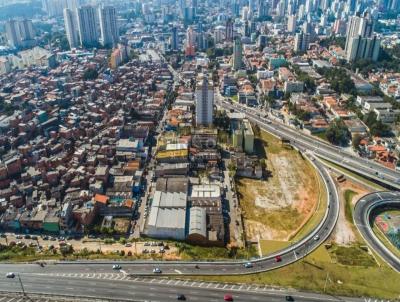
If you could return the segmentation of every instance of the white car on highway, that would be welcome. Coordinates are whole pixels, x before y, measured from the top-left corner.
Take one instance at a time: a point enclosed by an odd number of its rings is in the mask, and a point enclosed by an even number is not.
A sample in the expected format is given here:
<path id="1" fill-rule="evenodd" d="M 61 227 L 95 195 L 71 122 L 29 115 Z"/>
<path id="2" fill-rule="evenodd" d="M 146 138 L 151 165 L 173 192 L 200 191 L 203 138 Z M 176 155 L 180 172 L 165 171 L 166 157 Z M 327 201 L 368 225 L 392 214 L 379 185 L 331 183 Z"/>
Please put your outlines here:
<path id="1" fill-rule="evenodd" d="M 159 274 L 162 273 L 161 269 L 157 267 L 153 269 L 153 273 Z"/>

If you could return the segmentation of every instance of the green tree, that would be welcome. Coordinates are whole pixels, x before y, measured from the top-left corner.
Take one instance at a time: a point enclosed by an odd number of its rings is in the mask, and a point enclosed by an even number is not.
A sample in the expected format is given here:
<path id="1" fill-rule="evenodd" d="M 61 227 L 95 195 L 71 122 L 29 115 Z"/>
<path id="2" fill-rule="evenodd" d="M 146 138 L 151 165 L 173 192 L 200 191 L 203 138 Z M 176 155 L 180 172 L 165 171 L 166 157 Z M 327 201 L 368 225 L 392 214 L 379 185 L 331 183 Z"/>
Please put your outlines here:
<path id="1" fill-rule="evenodd" d="M 342 120 L 336 120 L 331 123 L 329 127 L 326 131 L 326 136 L 329 142 L 336 145 L 347 145 L 350 138 L 350 133 L 347 127 Z"/>
<path id="2" fill-rule="evenodd" d="M 381 120 L 377 120 L 377 116 L 375 112 L 372 111 L 367 113 L 364 117 L 364 121 L 365 123 L 368 127 L 371 134 L 371 135 L 376 136 L 380 136 L 384 137 L 392 135 L 390 127 L 382 122 Z"/>
<path id="3" fill-rule="evenodd" d="M 360 134 L 355 134 L 352 138 L 352 145 L 355 150 L 359 149 L 360 143 L 363 138 Z"/>

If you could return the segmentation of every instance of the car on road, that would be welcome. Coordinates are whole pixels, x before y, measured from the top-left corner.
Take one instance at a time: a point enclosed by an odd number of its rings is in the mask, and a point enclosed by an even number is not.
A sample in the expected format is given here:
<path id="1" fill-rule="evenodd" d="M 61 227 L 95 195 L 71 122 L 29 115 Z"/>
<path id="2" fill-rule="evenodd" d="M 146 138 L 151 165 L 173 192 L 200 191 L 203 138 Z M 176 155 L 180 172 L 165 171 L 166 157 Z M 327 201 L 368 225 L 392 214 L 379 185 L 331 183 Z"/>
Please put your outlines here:
<path id="1" fill-rule="evenodd" d="M 186 301 L 186 299 L 185 295 L 181 294 L 178 294 L 177 296 L 177 300 L 182 301 Z"/>
<path id="2" fill-rule="evenodd" d="M 112 266 L 113 270 L 120 270 L 122 267 L 118 264 L 116 264 Z"/>
<path id="3" fill-rule="evenodd" d="M 15 278 L 15 273 L 11 272 L 9 272 L 6 274 L 6 278 Z"/>
<path id="4" fill-rule="evenodd" d="M 313 239 L 315 240 L 313 241 L 318 241 L 320 239 L 319 235 L 315 235 Z"/>
<path id="5" fill-rule="evenodd" d="M 248 262 L 244 264 L 244 267 L 247 268 L 252 268 L 253 266 L 254 265 L 250 262 Z"/>
<path id="6" fill-rule="evenodd" d="M 162 273 L 161 269 L 157 267 L 153 269 L 153 273 L 159 274 Z"/>
<path id="7" fill-rule="evenodd" d="M 224 301 L 233 301 L 233 296 L 230 294 L 225 294 L 224 297 Z"/>
<path id="8" fill-rule="evenodd" d="M 276 263 L 277 262 L 281 262 L 282 261 L 282 257 L 279 255 L 278 254 L 275 258 Z"/>
<path id="9" fill-rule="evenodd" d="M 21 239 L 24 238 L 20 235 L 18 235 L 17 234 L 16 239 Z"/>
<path id="10" fill-rule="evenodd" d="M 293 297 L 289 295 L 288 294 L 285 298 L 286 301 L 295 301 Z"/>

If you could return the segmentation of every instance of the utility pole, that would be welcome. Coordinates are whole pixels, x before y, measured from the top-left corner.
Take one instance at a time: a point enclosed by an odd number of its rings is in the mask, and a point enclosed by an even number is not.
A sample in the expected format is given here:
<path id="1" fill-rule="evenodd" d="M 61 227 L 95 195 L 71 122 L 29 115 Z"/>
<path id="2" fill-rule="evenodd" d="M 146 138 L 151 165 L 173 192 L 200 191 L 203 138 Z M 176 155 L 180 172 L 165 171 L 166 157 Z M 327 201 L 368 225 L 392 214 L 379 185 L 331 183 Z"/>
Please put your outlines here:
<path id="1" fill-rule="evenodd" d="M 26 295 L 23 285 L 22 281 L 19 274 L 18 273 L 18 278 L 23 294 L 23 296 L 27 296 Z"/>

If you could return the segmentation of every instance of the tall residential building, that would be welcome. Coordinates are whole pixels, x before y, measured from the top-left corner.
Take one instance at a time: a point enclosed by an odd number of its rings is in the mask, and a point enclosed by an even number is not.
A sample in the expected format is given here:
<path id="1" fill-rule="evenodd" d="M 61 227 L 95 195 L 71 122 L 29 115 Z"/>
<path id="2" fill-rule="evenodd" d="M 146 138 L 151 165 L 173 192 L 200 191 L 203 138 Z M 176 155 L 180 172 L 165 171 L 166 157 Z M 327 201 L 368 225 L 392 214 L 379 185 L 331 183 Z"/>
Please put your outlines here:
<path id="1" fill-rule="evenodd" d="M 226 22 L 225 33 L 225 37 L 226 41 L 233 41 L 234 34 L 233 23 L 232 19 L 230 17 Z"/>
<path id="2" fill-rule="evenodd" d="M 346 58 L 348 62 L 354 61 L 360 59 L 369 59 L 377 62 L 380 48 L 380 40 L 373 32 L 374 22 L 370 16 L 367 12 L 364 16 L 354 16 L 350 18 L 347 30 L 346 37 L 347 35 L 345 49 L 346 54 Z"/>
<path id="3" fill-rule="evenodd" d="M 176 26 L 174 26 L 171 31 L 171 36 L 170 43 L 171 49 L 175 51 L 178 50 L 179 46 L 179 44 L 178 31 Z"/>
<path id="4" fill-rule="evenodd" d="M 10 20 L 6 22 L 5 27 L 8 44 L 13 47 L 18 47 L 21 45 L 19 33 L 18 25 L 16 20 Z"/>
<path id="5" fill-rule="evenodd" d="M 208 76 L 204 74 L 200 74 L 197 80 L 195 93 L 196 99 L 196 126 L 212 126 L 213 120 L 213 115 L 214 93 L 214 87 L 212 81 L 208 77 Z"/>
<path id="6" fill-rule="evenodd" d="M 256 0 L 249 0 L 248 2 L 249 12 L 252 16 L 253 15 L 256 8 Z"/>
<path id="7" fill-rule="evenodd" d="M 335 20 L 332 30 L 332 32 L 336 35 L 345 35 L 346 31 L 346 25 L 347 25 L 345 21 L 341 19 L 336 19 L 338 20 Z"/>
<path id="8" fill-rule="evenodd" d="M 287 28 L 287 32 L 292 33 L 294 33 L 296 30 L 296 22 L 297 16 L 295 15 L 290 15 L 288 18 Z"/>
<path id="9" fill-rule="evenodd" d="M 300 51 L 304 52 L 307 51 L 310 41 L 311 34 L 303 32 L 299 32 L 301 33 L 296 33 L 295 37 L 294 46 L 294 51 L 298 52 Z"/>
<path id="10" fill-rule="evenodd" d="M 83 6 L 77 9 L 77 14 L 79 34 L 80 42 L 82 46 L 95 46 L 98 41 L 98 35 L 96 23 L 96 19 L 95 8 L 91 6 Z"/>
<path id="11" fill-rule="evenodd" d="M 194 56 L 196 51 L 195 48 L 196 34 L 192 26 L 189 26 L 186 32 L 186 40 L 185 55 L 188 56 Z"/>
<path id="12" fill-rule="evenodd" d="M 100 24 L 101 38 L 101 42 L 103 46 L 110 45 L 108 46 L 113 46 L 117 44 L 119 39 L 119 35 L 117 23 L 116 12 L 115 8 L 111 6 L 105 6 L 103 7 L 99 7 L 99 16 Z"/>
<path id="13" fill-rule="evenodd" d="M 233 50 L 233 63 L 232 61 L 233 68 L 234 70 L 238 70 L 242 68 L 242 44 L 240 39 L 238 38 L 236 38 L 234 43 Z"/>
<path id="14" fill-rule="evenodd" d="M 32 21 L 27 19 L 19 20 L 15 20 L 11 19 L 6 22 L 5 27 L 8 44 L 13 47 L 17 47 L 32 46 L 34 43 L 34 37 L 35 35 L 32 23 Z"/>
<path id="15" fill-rule="evenodd" d="M 262 18 L 267 16 L 268 14 L 268 4 L 266 0 L 258 0 L 258 17 Z"/>
<path id="16" fill-rule="evenodd" d="M 42 0 L 42 7 L 49 17 L 55 17 L 63 15 L 64 8 L 68 8 L 75 12 L 77 8 L 81 5 L 82 1 L 83 0 Z"/>
<path id="17" fill-rule="evenodd" d="M 79 46 L 79 39 L 78 32 L 76 24 L 75 15 L 74 15 L 72 10 L 65 7 L 64 11 L 63 16 L 64 14 L 64 20 L 66 35 L 71 49 Z"/>

